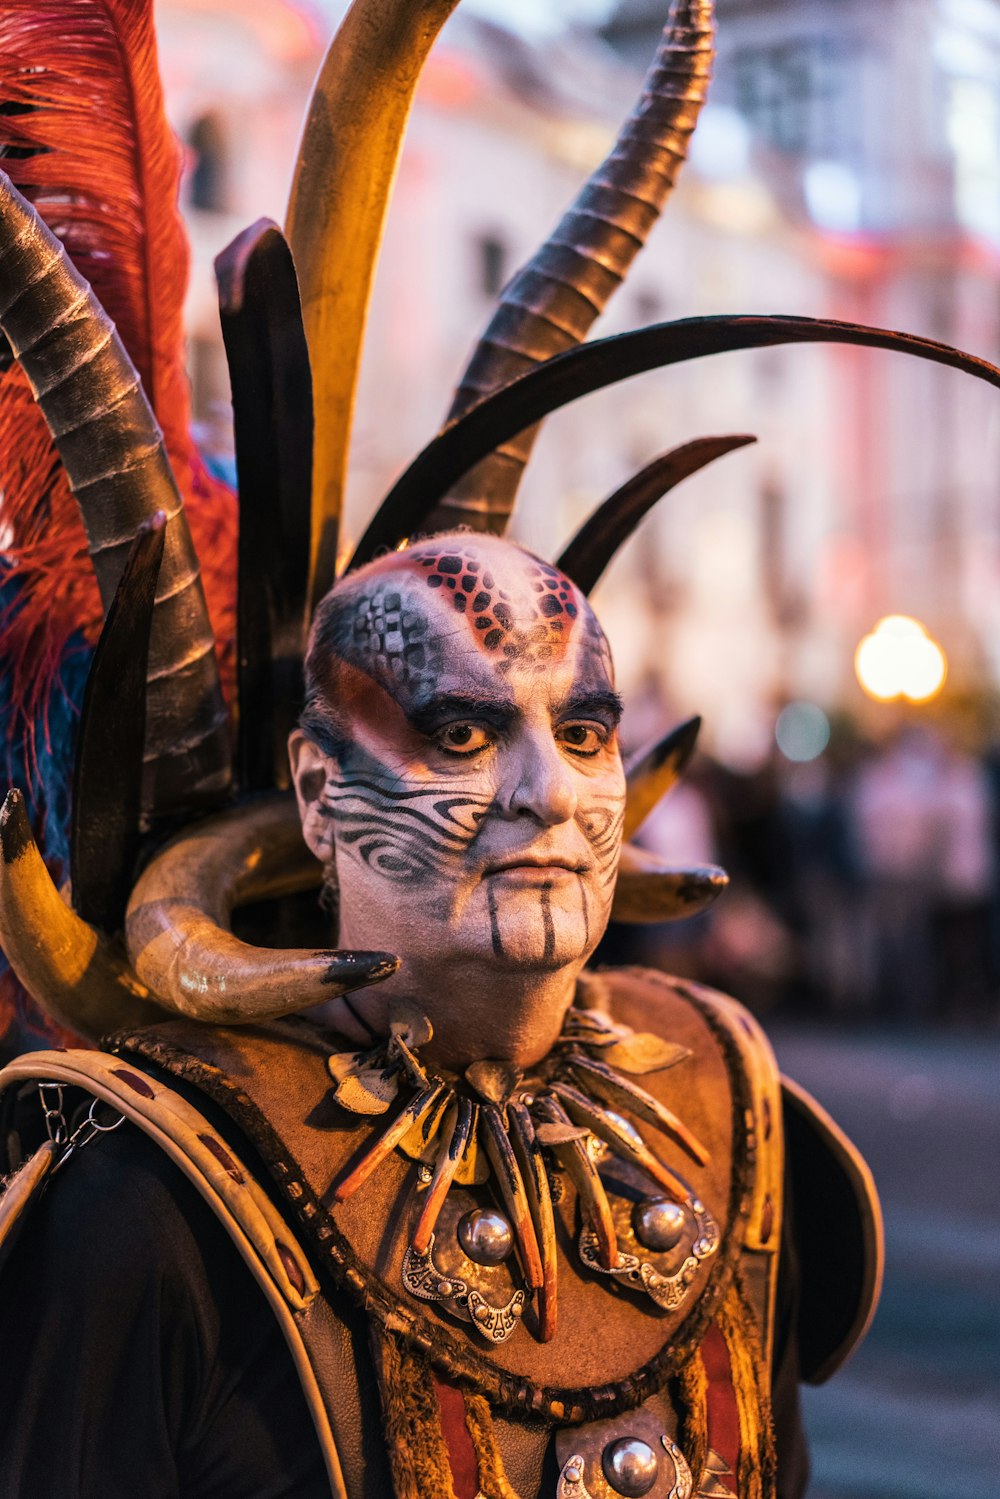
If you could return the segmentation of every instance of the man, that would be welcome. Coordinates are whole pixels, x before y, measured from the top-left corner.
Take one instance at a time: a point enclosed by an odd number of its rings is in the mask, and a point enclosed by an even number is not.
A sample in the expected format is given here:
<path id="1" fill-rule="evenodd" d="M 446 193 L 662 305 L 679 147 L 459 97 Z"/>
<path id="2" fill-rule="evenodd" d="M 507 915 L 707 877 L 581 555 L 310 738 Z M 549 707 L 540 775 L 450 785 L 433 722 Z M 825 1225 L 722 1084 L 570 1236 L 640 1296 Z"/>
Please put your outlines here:
<path id="1" fill-rule="evenodd" d="M 307 706 L 290 745 L 304 836 L 337 896 L 340 945 L 371 947 L 390 939 L 402 965 L 375 989 L 331 1001 L 319 1029 L 294 1021 L 235 1031 L 203 1031 L 183 1021 L 119 1040 L 125 1098 L 139 1085 L 193 1104 L 237 1177 L 253 1170 L 313 1261 L 334 1331 L 333 1444 L 348 1494 L 471 1493 L 563 1494 L 768 1492 L 769 1390 L 774 1393 L 778 1494 L 802 1493 L 806 1467 L 796 1401 L 795 1273 L 788 1240 L 776 1284 L 778 1231 L 761 1222 L 760 1186 L 775 1166 L 765 1118 L 776 1090 L 765 1042 L 732 1002 L 637 972 L 580 979 L 610 915 L 627 796 L 616 735 L 620 711 L 607 644 L 584 596 L 562 573 L 506 542 L 457 532 L 393 553 L 349 576 L 319 606 L 307 659 Z M 95 1117 L 114 1132 L 87 1142 L 55 1177 L 0 1275 L 5 1348 L 0 1397 L 9 1433 L 0 1458 L 4 1494 L 322 1494 L 331 1488 L 298 1380 L 269 1309 L 190 1181 L 115 1109 Z M 393 1076 L 404 1102 L 410 1085 L 399 1059 L 452 1098 L 416 1151 L 404 1141 L 352 1184 L 398 1099 L 357 1095 Z M 511 1137 L 526 1181 L 517 1121 L 544 1143 L 544 1191 L 557 1199 L 548 1244 L 532 1198 L 527 1247 L 486 1116 Z M 428 1248 L 413 1245 L 440 1178 L 443 1136 L 457 1102 L 479 1117 L 465 1132 L 467 1172 L 445 1187 Z M 279 1189 L 298 1178 L 317 1203 L 313 1231 L 341 1234 L 353 1261 L 332 1266 Z M 493 1313 L 515 1304 L 510 1334 L 484 1337 L 462 1301 L 439 1291 L 462 1277 Z M 610 1265 L 600 1260 L 604 1233 L 615 1241 Z M 38 1104 L 22 1089 L 21 1119 Z"/>
<path id="2" fill-rule="evenodd" d="M 352 564 L 318 606 L 307 653 L 304 715 L 290 742 L 299 817 L 268 759 L 291 703 L 297 628 L 336 548 L 336 462 L 318 465 L 310 547 L 310 379 L 289 250 L 273 225 L 241 235 L 219 275 L 233 380 L 241 490 L 238 797 L 196 552 L 175 485 L 178 381 L 150 379 L 176 403 L 155 414 L 109 321 L 33 206 L 0 180 L 0 323 L 39 403 L 78 504 L 107 610 L 77 734 L 70 906 L 55 890 L 16 792 L 0 812 L 0 937 L 15 973 L 46 1012 L 102 1046 L 20 1057 L 0 1075 L 8 1184 L 0 1200 L 2 1333 L 0 1491 L 11 1494 L 426 1497 L 799 1496 L 805 1480 L 795 1376 L 824 1378 L 859 1340 L 878 1291 L 878 1215 L 865 1167 L 814 1104 L 779 1079 L 762 1033 L 733 1000 L 659 974 L 586 970 L 610 915 L 645 921 L 679 914 L 718 891 L 717 874 L 665 870 L 622 842 L 675 777 L 683 752 L 668 738 L 624 778 L 610 653 L 585 597 L 608 558 L 660 493 L 743 439 L 705 439 L 658 460 L 603 506 L 554 567 L 500 539 L 531 438 L 518 435 L 579 390 L 693 353 L 792 336 L 900 345 L 899 336 L 825 325 L 709 320 L 704 347 L 684 324 L 646 331 L 681 344 L 652 355 L 639 334 L 573 351 L 629 265 L 675 178 L 711 66 L 711 4 L 679 4 L 633 117 L 543 251 L 510 284 L 456 398 L 456 419 L 381 507 Z M 365 285 L 417 65 L 451 1 L 355 0 L 317 94 L 294 211 L 306 308 L 320 306 L 348 262 Z M 5 84 L 19 99 L 3 127 L 31 140 L 4 160 L 30 180 L 36 155 L 54 181 L 66 130 L 48 67 L 37 64 Z M 322 453 L 340 446 L 362 320 L 356 309 L 312 340 Z M 240 905 L 247 939 L 286 896 L 315 888 L 321 872 L 339 947 L 254 945 L 229 930 Z M 47 209 L 85 256 L 116 209 L 103 180 L 93 214 L 67 215 L 61 191 Z M 12 508 L 12 554 L 22 567 L 54 504 L 51 487 Z M 304 192 L 334 122 L 351 145 L 326 160 L 335 191 Z M 136 43 L 136 5 L 99 55 L 106 68 Z M 136 218 L 131 185 L 113 238 L 119 255 Z M 958 353 L 908 339 L 909 351 L 972 368 Z M 150 90 L 147 33 L 135 76 Z"/>

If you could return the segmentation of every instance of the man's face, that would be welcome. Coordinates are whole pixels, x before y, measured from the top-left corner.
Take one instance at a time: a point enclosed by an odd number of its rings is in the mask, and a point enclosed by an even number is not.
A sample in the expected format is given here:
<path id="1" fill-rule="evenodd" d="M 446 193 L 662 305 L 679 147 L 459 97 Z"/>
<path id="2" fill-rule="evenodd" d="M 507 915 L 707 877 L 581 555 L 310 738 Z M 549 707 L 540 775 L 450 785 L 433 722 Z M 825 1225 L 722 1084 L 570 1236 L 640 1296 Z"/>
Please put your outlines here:
<path id="1" fill-rule="evenodd" d="M 325 863 L 335 854 L 340 893 L 341 939 L 355 946 L 390 947 L 406 956 L 489 957 L 500 964 L 554 969 L 589 956 L 606 927 L 616 874 L 624 804 L 624 783 L 616 732 L 620 712 L 606 641 L 584 598 L 559 571 L 497 539 L 456 533 L 384 558 L 338 588 L 317 619 L 310 661 L 336 729 L 337 743 L 292 745 L 306 842 Z"/>

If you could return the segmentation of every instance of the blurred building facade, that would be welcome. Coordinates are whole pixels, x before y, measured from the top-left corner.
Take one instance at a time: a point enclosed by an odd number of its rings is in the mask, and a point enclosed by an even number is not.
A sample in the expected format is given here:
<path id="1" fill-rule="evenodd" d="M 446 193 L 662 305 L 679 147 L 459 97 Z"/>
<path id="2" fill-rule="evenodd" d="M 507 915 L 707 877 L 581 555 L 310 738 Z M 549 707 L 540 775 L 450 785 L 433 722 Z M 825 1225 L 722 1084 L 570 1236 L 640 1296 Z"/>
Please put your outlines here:
<path id="1" fill-rule="evenodd" d="M 598 599 L 627 693 L 705 715 L 708 742 L 727 758 L 750 761 L 770 744 L 776 706 L 786 697 L 809 697 L 828 708 L 853 704 L 852 647 L 880 614 L 903 609 L 927 620 L 962 675 L 1000 671 L 1000 542 L 995 503 L 998 433 L 991 393 L 954 374 L 886 355 L 809 347 L 738 354 L 630 382 L 549 420 L 528 470 L 517 536 L 551 555 L 593 505 L 655 453 L 707 432 L 756 432 L 760 444 L 726 459 L 669 498 L 615 563 Z M 990 0 L 883 0 L 883 4 L 720 0 L 720 59 L 711 100 L 679 188 L 599 333 L 673 317 L 736 311 L 836 316 L 909 328 L 996 357 L 1000 337 L 994 237 L 987 214 L 989 108 L 1000 51 L 1000 8 Z M 663 25 L 664 0 L 624 0 L 599 35 L 584 31 L 541 44 L 461 10 L 446 27 L 422 81 L 402 163 L 373 301 L 351 465 L 348 524 L 355 535 L 396 473 L 437 429 L 462 365 L 502 283 L 542 238 L 613 137 Z M 210 443 L 225 445 L 226 378 L 211 273 L 212 255 L 261 213 L 282 220 L 303 110 L 338 11 L 273 0 L 161 0 L 158 16 L 169 109 L 191 156 L 185 191 L 195 259 L 189 308 L 196 407 Z"/>

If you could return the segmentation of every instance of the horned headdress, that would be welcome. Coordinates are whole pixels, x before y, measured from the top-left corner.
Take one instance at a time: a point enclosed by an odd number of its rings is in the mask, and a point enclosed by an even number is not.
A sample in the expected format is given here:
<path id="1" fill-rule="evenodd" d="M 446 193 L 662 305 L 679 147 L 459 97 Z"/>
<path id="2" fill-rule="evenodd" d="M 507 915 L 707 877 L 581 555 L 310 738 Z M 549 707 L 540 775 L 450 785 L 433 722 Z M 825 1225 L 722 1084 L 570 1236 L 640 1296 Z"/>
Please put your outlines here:
<path id="1" fill-rule="evenodd" d="M 10 0 L 0 21 L 0 137 L 12 180 L 0 181 L 0 326 L 15 362 L 0 377 L 0 463 L 15 596 L 5 607 L 16 659 L 24 659 L 29 633 L 86 615 L 86 562 L 66 516 L 73 492 L 104 612 L 76 738 L 67 891 L 60 893 L 39 853 L 21 794 L 11 791 L 0 815 L 0 940 L 18 978 L 50 1016 L 89 1037 L 169 1011 L 228 1024 L 288 1013 L 388 976 L 398 964 L 391 953 L 251 946 L 232 933 L 234 909 L 318 886 L 321 870 L 303 845 L 285 767 L 285 741 L 299 709 L 308 612 L 335 579 L 345 464 L 368 296 L 405 122 L 423 59 L 457 0 L 355 0 L 325 60 L 309 113 L 292 192 L 287 238 L 266 220 L 247 229 L 217 260 L 222 322 L 233 392 L 239 499 L 238 549 L 234 547 L 231 497 L 203 473 L 189 441 L 178 357 L 183 252 L 175 213 L 176 155 L 163 121 L 146 0 L 79 5 L 80 32 L 68 44 L 54 2 Z M 446 424 L 384 497 L 347 568 L 419 534 L 458 524 L 502 534 L 540 421 L 579 396 L 641 373 L 706 355 L 779 343 L 827 341 L 897 350 L 958 368 L 1000 387 L 1000 369 L 945 345 L 884 330 L 806 318 L 712 317 L 664 323 L 600 341 L 583 341 L 646 239 L 672 188 L 705 97 L 713 56 L 712 0 L 677 0 L 637 103 L 616 142 L 541 249 L 511 280 L 461 379 Z M 703 437 L 656 459 L 603 503 L 563 552 L 558 563 L 586 593 L 652 505 L 682 480 L 752 437 Z M 612 914 L 623 921 L 657 921 L 699 910 L 726 883 L 722 871 L 671 869 L 627 843 Z M 695 721 L 674 731 L 628 766 L 627 838 L 678 778 L 694 747 Z M 101 161 L 87 157 L 79 127 L 103 89 Z M 236 610 L 236 697 L 227 716 L 219 679 Z M 236 550 L 236 600 L 225 599 L 225 573 Z M 108 183 L 109 159 L 124 178 L 118 200 Z M 30 583 L 47 604 L 31 613 Z"/>

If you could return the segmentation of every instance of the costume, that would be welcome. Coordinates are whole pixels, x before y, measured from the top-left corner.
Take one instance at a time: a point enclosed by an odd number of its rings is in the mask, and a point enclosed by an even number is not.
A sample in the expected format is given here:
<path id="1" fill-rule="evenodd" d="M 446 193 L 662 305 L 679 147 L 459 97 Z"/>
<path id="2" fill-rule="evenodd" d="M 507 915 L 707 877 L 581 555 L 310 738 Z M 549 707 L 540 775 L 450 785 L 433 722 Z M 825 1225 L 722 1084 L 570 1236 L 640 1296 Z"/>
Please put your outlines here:
<path id="1" fill-rule="evenodd" d="M 764 1496 L 802 1490 L 776 1470 L 771 1404 L 776 1321 L 781 1365 L 825 1378 L 858 1341 L 875 1305 L 880 1267 L 878 1208 L 864 1164 L 819 1108 L 779 1075 L 760 1029 L 732 999 L 659 974 L 581 969 L 607 919 L 662 920 L 701 908 L 726 882 L 720 870 L 670 870 L 626 841 L 684 768 L 697 726 L 682 725 L 620 774 L 610 657 L 585 598 L 614 550 L 665 490 L 746 438 L 703 438 L 657 460 L 603 504 L 553 566 L 499 543 L 537 422 L 576 396 L 648 368 L 731 348 L 820 338 L 899 349 L 1000 382 L 1000 370 L 945 346 L 879 330 L 802 319 L 698 318 L 581 344 L 667 198 L 711 68 L 712 5 L 702 0 L 677 5 L 635 113 L 540 255 L 511 282 L 460 386 L 451 420 L 385 499 L 331 593 L 350 401 L 378 232 L 418 64 L 453 4 L 358 0 L 333 45 L 311 111 L 289 219 L 313 364 L 311 381 L 292 255 L 276 225 L 254 225 L 219 260 L 220 293 L 233 381 L 240 482 L 238 736 L 234 775 L 209 621 L 191 537 L 152 409 L 109 322 L 28 201 L 0 186 L 0 324 L 43 412 L 80 506 L 107 610 L 77 737 L 69 905 L 48 876 L 17 792 L 0 813 L 0 938 L 17 976 L 56 1020 L 104 1046 L 19 1057 L 0 1076 L 9 1177 L 0 1214 L 9 1281 L 76 1168 L 106 1149 L 149 1188 L 143 1204 L 204 1200 L 233 1243 L 273 1315 L 259 1339 L 283 1334 L 323 1458 L 284 1475 L 287 1492 L 413 1496 Z M 496 999 L 469 996 L 484 1034 L 504 1034 L 492 1011 L 516 1010 L 520 969 L 576 978 L 545 1044 L 518 1061 L 467 1038 L 460 1065 L 431 1050 L 456 1023 L 420 968 L 419 921 L 467 942 Z M 231 929 L 238 906 L 292 921 L 291 898 L 318 888 L 326 863 L 343 930 L 365 934 L 358 950 L 242 942 Z M 234 1310 L 217 1336 L 194 1339 L 234 1373 L 226 1394 L 205 1395 L 204 1471 L 233 1412 L 273 1399 L 230 1351 Z M 162 1381 L 164 1492 L 209 1492 L 168 1414 L 191 1404 L 182 1376 Z M 289 796 L 283 744 L 301 709 L 306 619 L 315 603 L 296 776 L 299 812 Z M 148 67 L 149 14 L 125 2 L 109 9 Z M 427 717 L 456 662 L 477 689 L 439 721 Z M 409 930 L 424 987 L 401 995 L 393 940 Z M 47 116 L 35 73 L 25 79 L 21 130 L 43 139 Z M 384 983 L 393 995 L 374 1028 L 353 991 Z M 463 910 L 447 906 L 452 870 L 475 869 Z M 297 1016 L 335 997 L 345 1003 L 336 1026 Z M 296 1431 L 304 1414 L 283 1377 L 278 1398 Z M 792 1247 L 801 1261 L 799 1311 L 787 1291 Z M 343 128 L 338 153 L 326 151 L 331 118 Z M 170 1236 L 183 1237 L 183 1217 L 163 1209 Z M 538 707 L 565 677 L 566 703 Z M 146 1140 L 173 1164 L 161 1180 Z M 248 1492 L 234 1468 L 220 1492 Z"/>

